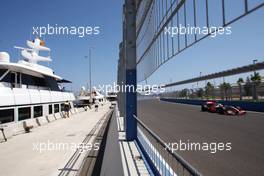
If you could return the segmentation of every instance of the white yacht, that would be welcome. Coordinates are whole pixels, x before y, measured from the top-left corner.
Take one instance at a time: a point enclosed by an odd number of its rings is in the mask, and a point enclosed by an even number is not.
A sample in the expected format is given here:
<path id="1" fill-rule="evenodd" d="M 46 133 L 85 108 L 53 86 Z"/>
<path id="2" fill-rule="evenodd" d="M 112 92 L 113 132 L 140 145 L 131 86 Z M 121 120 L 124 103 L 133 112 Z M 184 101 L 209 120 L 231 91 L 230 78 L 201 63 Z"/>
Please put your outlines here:
<path id="1" fill-rule="evenodd" d="M 110 101 L 116 101 L 117 99 L 117 92 L 108 92 L 107 96 L 105 97 Z"/>
<path id="2" fill-rule="evenodd" d="M 85 106 L 94 104 L 96 100 L 100 103 L 103 103 L 105 100 L 105 96 L 97 89 L 95 87 L 93 88 L 91 94 L 90 91 L 85 89 L 85 87 L 82 87 L 82 88 L 79 95 L 78 95 L 76 99 L 77 99 L 77 101 L 76 105 L 82 107 L 80 106 Z"/>
<path id="3" fill-rule="evenodd" d="M 33 120 L 37 118 L 50 116 L 63 111 L 63 104 L 68 100 L 72 106 L 75 99 L 74 93 L 64 91 L 60 86 L 60 83 L 65 83 L 70 82 L 54 74 L 54 72 L 51 68 L 38 64 L 38 62 L 51 62 L 50 53 L 50 48 L 45 47 L 43 41 L 37 38 L 32 41 L 27 41 L 27 46 L 30 48 L 14 47 L 20 50 L 22 59 L 15 63 L 11 63 L 9 54 L 5 52 L 0 52 L 0 127 L 3 126 L 7 127 L 21 122 L 22 121 Z M 47 52 L 48 56 L 46 57 L 38 55 L 41 52 Z"/>

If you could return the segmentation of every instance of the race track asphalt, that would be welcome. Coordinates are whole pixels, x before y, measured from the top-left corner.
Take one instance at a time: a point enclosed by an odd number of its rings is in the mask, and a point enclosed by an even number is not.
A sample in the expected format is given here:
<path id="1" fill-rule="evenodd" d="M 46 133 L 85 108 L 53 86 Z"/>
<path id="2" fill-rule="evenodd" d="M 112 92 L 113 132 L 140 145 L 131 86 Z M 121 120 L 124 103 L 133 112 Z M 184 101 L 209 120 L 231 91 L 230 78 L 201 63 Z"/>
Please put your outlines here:
<path id="1" fill-rule="evenodd" d="M 138 117 L 163 140 L 167 143 L 175 143 L 179 144 L 180 140 L 185 143 L 197 142 L 201 144 L 204 143 L 231 143 L 231 151 L 218 151 L 215 153 L 210 153 L 215 150 L 205 151 L 198 150 L 194 151 L 182 151 L 178 150 L 177 153 L 179 154 L 200 172 L 204 175 L 213 176 L 257 176 L 264 175 L 264 113 L 249 112 L 244 116 L 228 116 L 205 112 L 201 112 L 199 106 L 188 105 L 172 103 L 156 100 L 142 100 L 138 101 Z"/>

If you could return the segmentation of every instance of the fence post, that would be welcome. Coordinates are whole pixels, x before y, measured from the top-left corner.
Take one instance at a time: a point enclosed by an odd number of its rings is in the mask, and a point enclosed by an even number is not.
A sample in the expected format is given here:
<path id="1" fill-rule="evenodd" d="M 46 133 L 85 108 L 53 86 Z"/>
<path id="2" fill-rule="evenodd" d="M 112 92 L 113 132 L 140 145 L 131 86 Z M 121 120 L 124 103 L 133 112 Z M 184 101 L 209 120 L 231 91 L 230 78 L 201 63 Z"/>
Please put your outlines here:
<path id="1" fill-rule="evenodd" d="M 136 61 L 136 4 L 135 0 L 125 0 L 125 10 L 124 15 L 125 19 L 124 28 L 124 35 L 125 63 L 125 67 L 126 71 L 125 72 L 126 76 L 125 83 L 125 91 L 126 89 L 125 99 L 126 103 L 125 104 L 125 124 L 126 140 L 131 141 L 136 139 L 137 135 L 137 125 L 136 120 L 133 116 L 133 115 L 137 115 L 137 94 L 135 90 L 137 86 L 137 82 Z"/>
<path id="2" fill-rule="evenodd" d="M 120 117 L 125 117 L 125 99 L 124 95 L 125 95 L 124 91 L 121 90 L 121 87 L 123 87 L 125 82 L 125 69 L 124 52 L 124 45 L 122 41 L 119 46 L 119 53 L 118 70 L 118 79 L 117 83 L 119 86 L 119 90 L 115 90 L 118 92 L 118 108 L 120 112 Z"/>

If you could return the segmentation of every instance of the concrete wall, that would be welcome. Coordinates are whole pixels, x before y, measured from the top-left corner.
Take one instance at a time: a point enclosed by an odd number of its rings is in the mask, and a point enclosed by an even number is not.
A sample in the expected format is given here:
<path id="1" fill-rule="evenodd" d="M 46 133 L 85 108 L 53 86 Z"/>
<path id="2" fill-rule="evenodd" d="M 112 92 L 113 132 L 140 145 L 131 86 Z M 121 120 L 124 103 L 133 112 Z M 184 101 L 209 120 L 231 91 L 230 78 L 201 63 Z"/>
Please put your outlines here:
<path id="1" fill-rule="evenodd" d="M 218 102 L 224 105 L 236 106 L 240 106 L 242 109 L 252 111 L 264 112 L 264 102 L 259 102 L 241 101 L 226 101 L 220 100 Z M 185 99 L 181 99 L 165 98 L 161 98 L 162 101 L 166 101 L 170 102 L 186 104 L 196 105 L 200 105 L 204 103 L 207 100 L 199 100 Z"/>

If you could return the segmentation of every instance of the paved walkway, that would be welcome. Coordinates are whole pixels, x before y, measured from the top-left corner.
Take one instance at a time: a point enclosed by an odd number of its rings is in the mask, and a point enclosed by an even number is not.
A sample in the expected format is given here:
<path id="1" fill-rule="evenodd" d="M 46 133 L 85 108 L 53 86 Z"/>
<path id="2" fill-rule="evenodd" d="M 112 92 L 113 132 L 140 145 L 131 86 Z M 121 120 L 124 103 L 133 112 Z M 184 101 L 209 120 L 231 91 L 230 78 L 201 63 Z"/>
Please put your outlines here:
<path id="1" fill-rule="evenodd" d="M 57 175 L 61 173 L 67 163 L 75 153 L 77 145 L 81 143 L 85 138 L 87 141 L 87 136 L 91 131 L 95 125 L 97 125 L 100 120 L 109 110 L 109 103 L 99 107 L 99 112 L 94 112 L 94 110 L 90 110 L 74 115 L 70 118 L 57 120 L 40 127 L 33 129 L 31 133 L 23 134 L 14 137 L 3 143 L 0 143 L 0 175 L 11 176 L 24 175 L 31 176 L 40 175 L 38 176 Z M 90 145 L 85 149 L 89 150 L 89 147 L 97 147 L 86 141 Z M 77 171 L 73 169 L 72 171 Z"/>

